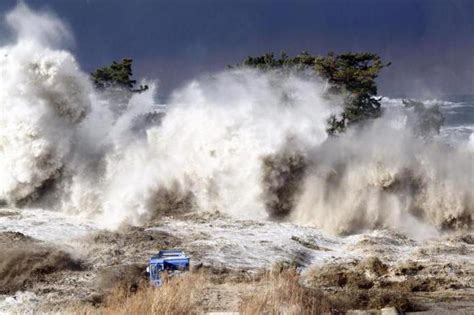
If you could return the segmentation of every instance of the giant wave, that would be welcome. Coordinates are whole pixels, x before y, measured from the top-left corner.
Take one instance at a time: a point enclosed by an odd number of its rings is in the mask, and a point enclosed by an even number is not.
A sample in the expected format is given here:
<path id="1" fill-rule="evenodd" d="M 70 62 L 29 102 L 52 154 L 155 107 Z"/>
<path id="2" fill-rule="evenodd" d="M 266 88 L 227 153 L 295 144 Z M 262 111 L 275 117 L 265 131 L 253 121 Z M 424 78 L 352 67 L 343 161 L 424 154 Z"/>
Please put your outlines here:
<path id="1" fill-rule="evenodd" d="M 156 86 L 143 93 L 131 95 L 126 101 L 95 90 L 71 53 L 60 48 L 62 39 L 70 37 L 66 27 L 55 16 L 31 11 L 27 6 L 21 4 L 5 18 L 17 36 L 16 41 L 1 48 L 0 115 L 0 201 L 20 207 L 35 205 L 93 218 L 104 227 L 115 228 L 122 224 L 139 224 L 176 211 L 220 211 L 239 218 L 282 220 L 318 227 L 333 233 L 353 233 L 364 229 L 393 228 L 415 234 L 431 234 L 446 229 L 471 229 L 474 217 L 474 157 L 467 142 L 447 146 L 436 139 L 420 139 L 414 136 L 408 111 L 387 111 L 383 117 L 337 137 L 328 137 L 325 131 L 328 117 L 341 111 L 342 101 L 336 96 L 328 97 L 328 83 L 315 76 L 256 71 L 248 69 L 230 70 L 198 78 L 173 92 L 158 120 L 151 124 L 144 123 L 143 116 L 157 113 Z"/>

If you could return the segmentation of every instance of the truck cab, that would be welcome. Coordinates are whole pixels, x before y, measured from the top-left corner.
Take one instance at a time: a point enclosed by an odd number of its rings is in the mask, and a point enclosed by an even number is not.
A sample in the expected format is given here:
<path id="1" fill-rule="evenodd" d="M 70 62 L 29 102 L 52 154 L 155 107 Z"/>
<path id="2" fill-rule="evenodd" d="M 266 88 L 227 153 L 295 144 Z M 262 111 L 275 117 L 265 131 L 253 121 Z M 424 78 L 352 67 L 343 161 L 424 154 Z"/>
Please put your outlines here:
<path id="1" fill-rule="evenodd" d="M 183 271 L 189 270 L 190 258 L 186 256 L 184 252 L 180 250 L 160 250 L 158 254 L 151 257 L 148 264 L 147 271 L 149 275 L 150 282 L 157 287 L 162 285 L 162 280 L 161 275 L 164 271 L 172 274 Z"/>

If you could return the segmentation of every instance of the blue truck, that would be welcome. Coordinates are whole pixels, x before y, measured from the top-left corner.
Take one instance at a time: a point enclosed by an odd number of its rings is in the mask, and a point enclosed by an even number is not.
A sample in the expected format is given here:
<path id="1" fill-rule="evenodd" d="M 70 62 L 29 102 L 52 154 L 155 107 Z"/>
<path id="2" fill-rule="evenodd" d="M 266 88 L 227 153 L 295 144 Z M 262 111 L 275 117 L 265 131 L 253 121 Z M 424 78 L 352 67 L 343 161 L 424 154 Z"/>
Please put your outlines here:
<path id="1" fill-rule="evenodd" d="M 186 256 L 182 250 L 160 250 L 157 255 L 155 255 L 150 258 L 147 270 L 151 284 L 158 287 L 162 285 L 162 278 L 161 276 L 164 271 L 170 274 L 174 274 L 183 271 L 189 270 L 190 262 L 190 258 Z"/>

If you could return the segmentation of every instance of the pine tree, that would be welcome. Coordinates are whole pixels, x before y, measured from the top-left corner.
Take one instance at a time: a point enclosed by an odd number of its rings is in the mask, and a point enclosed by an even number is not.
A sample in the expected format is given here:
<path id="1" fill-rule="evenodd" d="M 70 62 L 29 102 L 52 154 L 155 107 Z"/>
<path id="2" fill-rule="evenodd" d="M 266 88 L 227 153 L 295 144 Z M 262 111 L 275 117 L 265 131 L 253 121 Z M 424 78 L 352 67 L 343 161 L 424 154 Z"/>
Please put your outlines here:
<path id="1" fill-rule="evenodd" d="M 94 71 L 91 75 L 93 81 L 96 88 L 101 89 L 105 89 L 111 87 L 118 87 L 126 89 L 132 92 L 137 92 L 139 93 L 147 90 L 149 86 L 145 85 L 144 86 L 140 85 L 139 88 L 135 88 L 136 80 L 131 79 L 133 75 L 132 70 L 132 66 L 133 60 L 125 58 L 119 63 L 115 61 L 109 66 L 105 66 L 98 69 Z"/>
<path id="2" fill-rule="evenodd" d="M 338 55 L 330 53 L 326 56 L 314 56 L 305 51 L 293 57 L 289 57 L 286 53 L 282 52 L 280 58 L 275 58 L 274 53 L 268 53 L 261 56 L 253 57 L 249 57 L 238 66 L 253 67 L 264 71 L 268 70 L 279 69 L 286 71 L 303 71 L 312 70 L 318 75 L 326 79 L 331 85 L 329 93 L 335 94 L 343 96 L 344 102 L 344 110 L 340 116 L 331 116 L 328 121 L 328 133 L 333 135 L 345 131 L 348 126 L 357 124 L 366 120 L 380 117 L 382 111 L 381 108 L 380 98 L 376 98 L 377 92 L 377 88 L 375 80 L 382 68 L 390 65 L 390 63 L 384 64 L 378 55 L 371 53 L 346 53 Z"/>

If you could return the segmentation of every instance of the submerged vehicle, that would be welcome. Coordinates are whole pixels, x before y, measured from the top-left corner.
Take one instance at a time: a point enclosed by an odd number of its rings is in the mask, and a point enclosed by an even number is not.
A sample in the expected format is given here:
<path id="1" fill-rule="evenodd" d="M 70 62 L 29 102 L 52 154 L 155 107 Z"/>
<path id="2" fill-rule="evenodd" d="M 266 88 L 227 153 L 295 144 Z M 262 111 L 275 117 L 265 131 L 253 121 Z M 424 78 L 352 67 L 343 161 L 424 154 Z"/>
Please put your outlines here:
<path id="1" fill-rule="evenodd" d="M 149 261 L 147 269 L 149 276 L 150 282 L 155 286 L 162 286 L 162 273 L 165 272 L 172 275 L 180 272 L 189 270 L 190 262 L 190 258 L 186 256 L 182 250 L 176 250 L 160 250 L 157 255 L 152 256 Z"/>

